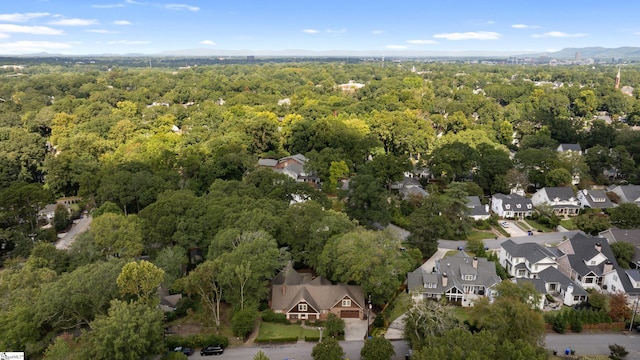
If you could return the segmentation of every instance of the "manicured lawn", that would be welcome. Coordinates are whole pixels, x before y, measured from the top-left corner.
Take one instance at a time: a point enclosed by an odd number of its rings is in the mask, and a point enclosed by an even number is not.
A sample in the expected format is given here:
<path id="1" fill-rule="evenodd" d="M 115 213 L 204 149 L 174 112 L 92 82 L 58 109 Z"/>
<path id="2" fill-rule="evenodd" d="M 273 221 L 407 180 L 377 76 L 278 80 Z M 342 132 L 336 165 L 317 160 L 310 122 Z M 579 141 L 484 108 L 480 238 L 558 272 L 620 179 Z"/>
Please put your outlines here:
<path id="1" fill-rule="evenodd" d="M 477 240 L 492 239 L 496 237 L 495 233 L 489 232 L 476 230 L 472 230 L 472 232 L 467 236 L 467 240 Z"/>
<path id="2" fill-rule="evenodd" d="M 262 322 L 260 325 L 259 333 L 257 337 L 258 340 L 264 340 L 282 338 L 289 338 L 298 337 L 298 339 L 304 339 L 305 336 L 312 337 L 319 337 L 320 333 L 319 330 L 311 329 L 306 329 L 299 325 L 295 324 L 283 324 Z"/>
<path id="3" fill-rule="evenodd" d="M 564 227 L 565 229 L 570 230 L 576 230 L 578 229 L 570 218 L 566 220 L 562 220 L 560 221 L 560 225 Z"/>
<path id="4" fill-rule="evenodd" d="M 531 227 L 526 222 L 522 221 L 517 221 L 517 225 L 523 229 L 523 230 L 527 231 L 531 229 Z"/>
<path id="5" fill-rule="evenodd" d="M 555 231 L 533 220 L 527 219 L 529 220 L 525 220 L 528 225 L 534 229 L 538 230 L 542 230 L 544 232 L 551 232 Z"/>

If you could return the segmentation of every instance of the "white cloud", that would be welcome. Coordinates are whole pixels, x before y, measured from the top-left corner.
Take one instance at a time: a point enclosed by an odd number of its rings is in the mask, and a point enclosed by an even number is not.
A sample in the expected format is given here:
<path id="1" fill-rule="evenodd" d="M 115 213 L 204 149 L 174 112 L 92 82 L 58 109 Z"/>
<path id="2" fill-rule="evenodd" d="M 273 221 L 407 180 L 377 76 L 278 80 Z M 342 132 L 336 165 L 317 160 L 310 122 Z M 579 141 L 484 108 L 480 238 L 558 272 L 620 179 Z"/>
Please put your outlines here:
<path id="1" fill-rule="evenodd" d="M 494 21 L 490 20 L 486 22 L 488 23 L 486 24 L 491 24 L 489 25 L 496 23 Z"/>
<path id="2" fill-rule="evenodd" d="M 49 16 L 51 14 L 44 12 L 35 12 L 33 13 L 22 13 L 4 14 L 0 14 L 0 21 L 15 22 L 26 22 L 32 19 Z"/>
<path id="3" fill-rule="evenodd" d="M 400 45 L 387 45 L 386 48 L 391 49 L 397 50 L 406 49 L 407 47 L 408 46 Z"/>
<path id="4" fill-rule="evenodd" d="M 94 19 L 93 19 L 68 18 L 70 19 L 62 19 L 49 22 L 50 25 L 65 26 L 88 26 L 95 25 L 99 22 L 98 21 Z"/>
<path id="5" fill-rule="evenodd" d="M 302 32 L 313 34 L 318 33 L 319 31 L 315 29 L 305 29 L 301 31 L 304 31 Z"/>
<path id="6" fill-rule="evenodd" d="M 125 25 L 129 25 L 133 24 L 129 21 L 125 20 L 115 20 L 113 23 L 116 25 L 124 26 Z"/>
<path id="7" fill-rule="evenodd" d="M 10 36 L 11 35 L 0 33 L 0 38 L 9 38 Z"/>
<path id="8" fill-rule="evenodd" d="M 24 33 L 36 35 L 58 35 L 63 34 L 64 31 L 44 26 L 27 26 L 8 24 L 0 24 L 0 33 Z"/>
<path id="9" fill-rule="evenodd" d="M 165 8 L 173 10 L 186 10 L 194 12 L 196 12 L 200 10 L 200 8 L 196 6 L 193 6 L 185 4 L 169 4 L 165 5 Z"/>
<path id="10" fill-rule="evenodd" d="M 540 38 L 547 37 L 554 37 L 558 38 L 569 37 L 579 37 L 586 36 L 589 34 L 583 33 L 579 33 L 571 34 L 558 31 L 550 31 L 552 32 L 548 32 L 541 34 L 533 34 L 532 37 Z"/>
<path id="11" fill-rule="evenodd" d="M 412 44 L 438 44 L 438 42 L 434 40 L 426 39 L 427 40 L 421 39 L 417 39 L 413 40 L 408 40 L 405 42 Z"/>
<path id="12" fill-rule="evenodd" d="M 40 41 L 18 41 L 16 42 L 0 43 L 0 51 L 7 53 L 17 54 L 26 53 L 41 52 L 49 50 L 55 50 L 72 48 L 70 44 L 56 42 Z"/>
<path id="13" fill-rule="evenodd" d="M 96 4 L 91 6 L 94 8 L 100 8 L 104 9 L 113 8 L 120 8 L 125 6 L 122 4 Z"/>
<path id="14" fill-rule="evenodd" d="M 338 30 L 332 29 L 326 29 L 326 32 L 329 33 L 337 34 L 341 33 L 345 33 L 346 31 L 346 29 L 336 29 Z"/>
<path id="15" fill-rule="evenodd" d="M 210 40 L 204 40 L 200 42 L 201 44 L 206 45 L 215 45 L 216 43 Z"/>
<path id="16" fill-rule="evenodd" d="M 88 32 L 94 33 L 107 34 L 115 34 L 119 32 L 113 31 L 112 31 L 104 29 L 89 29 L 85 31 Z"/>
<path id="17" fill-rule="evenodd" d="M 458 40 L 495 40 L 500 38 L 501 34 L 495 32 L 491 32 L 479 31 L 480 32 L 450 33 L 446 33 L 436 34 L 432 37 L 436 38 L 440 38 L 444 39 L 457 41 Z"/>
<path id="18" fill-rule="evenodd" d="M 530 28 L 537 28 L 541 27 L 536 25 L 518 24 L 514 24 L 510 26 L 513 28 L 521 29 Z"/>
<path id="19" fill-rule="evenodd" d="M 116 44 L 131 45 L 135 45 L 148 44 L 151 42 L 149 41 L 144 41 L 126 40 L 119 40 L 115 41 L 110 41 L 107 43 L 112 44 Z"/>
<path id="20" fill-rule="evenodd" d="M 371 33 L 375 35 L 379 35 L 384 33 L 384 31 L 382 30 L 372 30 L 372 32 Z"/>

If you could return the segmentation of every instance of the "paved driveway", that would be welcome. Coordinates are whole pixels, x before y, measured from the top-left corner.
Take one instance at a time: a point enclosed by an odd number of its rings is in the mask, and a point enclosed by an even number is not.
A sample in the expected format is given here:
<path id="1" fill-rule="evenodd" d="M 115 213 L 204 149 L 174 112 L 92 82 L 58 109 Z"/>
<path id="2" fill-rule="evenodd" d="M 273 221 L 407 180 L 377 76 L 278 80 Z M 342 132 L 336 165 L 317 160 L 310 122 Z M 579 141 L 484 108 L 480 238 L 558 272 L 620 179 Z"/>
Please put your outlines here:
<path id="1" fill-rule="evenodd" d="M 367 320 L 363 320 L 346 318 L 342 320 L 344 320 L 345 324 L 345 341 L 349 341 L 362 340 L 366 337 L 368 323 Z M 375 314 L 371 314 L 372 320 L 375 316 Z"/>

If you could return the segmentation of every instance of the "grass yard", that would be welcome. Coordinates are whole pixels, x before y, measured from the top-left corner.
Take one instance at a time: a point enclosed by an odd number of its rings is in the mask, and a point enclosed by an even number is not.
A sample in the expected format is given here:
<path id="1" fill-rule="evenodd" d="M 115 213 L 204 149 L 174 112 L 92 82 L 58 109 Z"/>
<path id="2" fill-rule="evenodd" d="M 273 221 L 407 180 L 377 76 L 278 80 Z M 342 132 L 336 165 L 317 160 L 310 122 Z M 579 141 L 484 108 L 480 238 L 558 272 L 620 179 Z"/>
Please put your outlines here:
<path id="1" fill-rule="evenodd" d="M 497 236 L 492 232 L 489 232 L 476 230 L 472 230 L 472 232 L 467 236 L 467 240 L 480 240 L 489 239 L 493 239 Z"/>
<path id="2" fill-rule="evenodd" d="M 292 338 L 296 337 L 304 340 L 305 336 L 312 337 L 320 337 L 320 330 L 308 329 L 304 328 L 300 325 L 294 324 L 285 324 L 261 322 L 257 339 L 260 340 L 265 340 L 283 338 Z"/>
<path id="3" fill-rule="evenodd" d="M 554 230 L 547 227 L 533 220 L 527 219 L 526 222 L 530 227 L 536 230 L 541 230 L 544 232 L 553 232 Z"/>
<path id="4" fill-rule="evenodd" d="M 567 219 L 565 220 L 561 220 L 560 223 L 561 226 L 568 230 L 578 230 L 577 226 L 574 223 L 572 219 Z"/>

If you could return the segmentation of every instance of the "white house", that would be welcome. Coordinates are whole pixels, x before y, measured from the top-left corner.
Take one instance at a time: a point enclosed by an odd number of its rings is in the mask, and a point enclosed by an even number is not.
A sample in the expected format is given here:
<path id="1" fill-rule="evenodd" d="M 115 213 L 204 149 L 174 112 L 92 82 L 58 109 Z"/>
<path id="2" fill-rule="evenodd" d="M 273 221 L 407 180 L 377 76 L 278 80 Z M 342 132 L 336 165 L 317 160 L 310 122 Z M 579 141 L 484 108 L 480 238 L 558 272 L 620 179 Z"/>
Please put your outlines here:
<path id="1" fill-rule="evenodd" d="M 523 196 L 514 193 L 507 195 L 498 193 L 493 195 L 491 201 L 491 209 L 494 213 L 503 218 L 523 218 L 531 216 L 533 212 L 533 204 L 531 200 Z"/>
<path id="2" fill-rule="evenodd" d="M 587 208 L 596 209 L 606 209 L 611 208 L 615 206 L 611 201 L 606 194 L 604 190 L 593 189 L 589 190 L 584 188 L 583 190 L 579 191 L 576 196 L 580 204 L 581 209 Z"/>
<path id="3" fill-rule="evenodd" d="M 579 214 L 580 204 L 577 198 L 574 194 L 572 188 L 568 187 L 545 187 L 534 193 L 531 199 L 534 206 L 538 206 L 546 204 L 552 207 L 555 214 L 560 216 L 567 215 L 571 216 Z"/>

